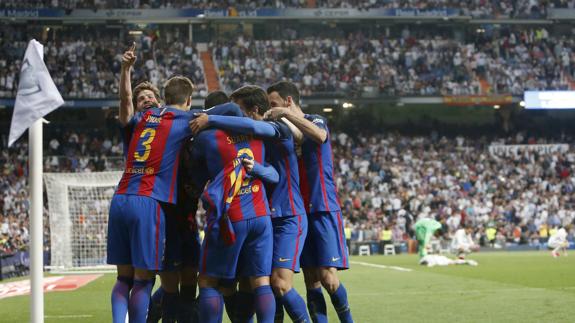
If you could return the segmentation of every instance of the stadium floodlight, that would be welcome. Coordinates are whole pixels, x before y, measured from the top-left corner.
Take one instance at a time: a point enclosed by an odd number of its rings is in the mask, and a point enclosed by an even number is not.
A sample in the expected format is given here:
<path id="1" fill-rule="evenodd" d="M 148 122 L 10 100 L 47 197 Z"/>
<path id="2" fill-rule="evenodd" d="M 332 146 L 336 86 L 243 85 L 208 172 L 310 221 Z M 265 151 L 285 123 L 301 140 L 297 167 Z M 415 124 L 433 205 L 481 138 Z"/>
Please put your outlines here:
<path id="1" fill-rule="evenodd" d="M 527 106 L 526 105 L 525 101 L 520 101 L 519 104 L 519 106 L 523 107 Z"/>
<path id="2" fill-rule="evenodd" d="M 493 108 L 495 109 L 499 109 L 500 107 L 500 105 L 494 105 Z"/>
<path id="3" fill-rule="evenodd" d="M 354 106 L 355 105 L 349 102 L 344 102 L 342 106 L 343 106 L 344 110 L 345 109 L 353 108 Z"/>
<path id="4" fill-rule="evenodd" d="M 323 109 L 323 112 L 327 112 L 328 113 L 333 111 L 333 108 L 332 108 L 327 107 Z"/>

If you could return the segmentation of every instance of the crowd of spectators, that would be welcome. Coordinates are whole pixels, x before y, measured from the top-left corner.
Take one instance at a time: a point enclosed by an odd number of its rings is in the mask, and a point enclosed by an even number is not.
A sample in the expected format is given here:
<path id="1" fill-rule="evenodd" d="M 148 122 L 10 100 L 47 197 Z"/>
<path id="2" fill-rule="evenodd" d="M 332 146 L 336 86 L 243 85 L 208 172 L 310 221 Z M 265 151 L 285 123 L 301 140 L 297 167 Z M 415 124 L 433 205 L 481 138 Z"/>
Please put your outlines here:
<path id="1" fill-rule="evenodd" d="M 28 0 L 24 1 L 16 0 L 5 0 L 0 4 L 0 8 L 50 8 L 73 9 L 91 9 L 95 10 L 114 9 L 160 9 L 171 8 L 184 9 L 188 8 L 209 9 L 226 9 L 230 8 L 245 9 L 270 8 L 353 8 L 365 10 L 372 9 L 406 8 L 429 9 L 455 8 L 459 10 L 461 15 L 467 15 L 475 17 L 497 17 L 540 18 L 545 16 L 547 8 L 573 8 L 575 4 L 574 0 L 556 0 L 552 1 L 540 0 L 505 0 L 501 1 L 491 0 L 466 0 L 462 1 L 448 0 L 402 0 L 398 1 L 388 0 L 317 0 L 313 1 L 305 0 L 230 0 L 220 1 L 198 0 Z"/>
<path id="2" fill-rule="evenodd" d="M 508 244 L 528 244 L 535 247 L 545 242 L 551 232 L 561 226 L 575 221 L 575 150 L 571 145 L 567 152 L 542 153 L 524 152 L 504 156 L 492 154 L 488 150 L 490 144 L 535 144 L 568 143 L 573 140 L 566 137 L 552 140 L 536 139 L 519 132 L 512 137 L 491 139 L 458 137 L 449 139 L 435 134 L 423 137 L 388 134 L 350 136 L 343 132 L 333 132 L 332 137 L 337 183 L 342 209 L 352 233 L 351 241 L 360 242 L 378 241 L 383 230 L 392 230 L 392 243 L 403 244 L 413 237 L 412 226 L 420 217 L 434 217 L 443 224 L 446 239 L 465 223 L 474 225 L 476 241 L 487 245 L 495 239 L 487 239 L 486 231 L 495 228 L 497 244 L 502 247 Z M 5 254 L 27 248 L 28 236 L 27 144 L 23 141 L 11 149 L 3 149 L 0 158 L 0 192 L 0 253 Z M 45 147 L 45 170 L 53 172 L 86 172 L 122 169 L 122 146 L 118 136 L 104 137 L 97 132 L 61 131 L 51 133 Z M 49 247 L 49 221 L 45 219 L 45 241 Z"/>
<path id="3" fill-rule="evenodd" d="M 289 79 L 301 88 L 303 95 L 345 93 L 349 96 L 376 97 L 380 95 L 472 95 L 492 93 L 522 95 L 525 90 L 563 90 L 573 88 L 575 76 L 575 40 L 567 33 L 550 33 L 546 28 L 481 28 L 458 36 L 444 32 L 431 35 L 427 29 L 406 27 L 390 34 L 384 32 L 371 37 L 361 31 L 335 37 L 297 37 L 297 32 L 278 40 L 257 40 L 244 36 L 234 37 L 231 41 L 219 40 L 210 43 L 214 60 L 219 69 L 220 83 L 229 91 L 246 84 L 268 85 L 278 79 Z M 56 41 L 48 39 L 45 43 L 45 61 L 60 92 L 67 98 L 117 98 L 121 55 L 129 42 L 116 33 L 95 30 L 79 34 L 73 31 L 59 32 Z M 164 80 L 177 73 L 189 76 L 197 87 L 197 95 L 204 98 L 207 93 L 202 61 L 196 47 L 182 39 L 188 38 L 179 28 L 145 32 L 137 41 L 138 60 L 133 77 L 134 81 L 149 80 L 160 88 Z M 0 30 L 0 97 L 14 97 L 17 88 L 19 67 L 26 47 L 26 35 L 11 26 Z"/>
<path id="4" fill-rule="evenodd" d="M 392 230 L 393 243 L 400 245 L 413 237 L 412 226 L 419 218 L 432 217 L 443 223 L 443 235 L 446 240 L 459 228 L 465 224 L 474 226 L 476 243 L 493 244 L 503 247 L 507 244 L 527 244 L 539 247 L 557 227 L 574 223 L 575 217 L 575 150 L 571 145 L 568 151 L 542 154 L 532 152 L 504 155 L 492 155 L 487 148 L 492 144 L 554 144 L 543 139 L 538 140 L 520 133 L 511 138 L 493 140 L 458 137 L 451 139 L 436 136 L 418 137 L 408 137 L 390 134 L 352 137 L 342 133 L 332 135 L 337 169 L 336 175 L 342 207 L 352 229 L 352 241 L 378 241 L 383 230 Z M 486 232 L 491 228 L 496 236 L 488 237 Z M 563 138 L 560 142 L 571 142 L 570 138 Z"/>
<path id="5" fill-rule="evenodd" d="M 26 165 L 27 155 L 25 150 L 19 149 L 11 153 L 3 149 L 0 158 L 1 167 L 0 184 L 0 192 L 2 192 L 0 198 L 0 255 L 9 254 L 13 253 L 19 250 L 25 249 L 29 239 L 28 224 L 28 212 L 29 208 L 28 193 L 26 182 Z"/>
<path id="6" fill-rule="evenodd" d="M 68 98 L 118 98 L 119 76 L 122 52 L 128 48 L 129 41 L 115 32 L 110 32 L 100 28 L 77 31 L 70 29 L 57 34 L 57 40 L 47 39 L 44 43 L 44 59 L 53 79 L 61 94 Z M 175 28 L 169 32 L 163 33 L 160 38 L 159 33 L 151 31 L 143 34 L 136 39 L 137 62 L 133 74 L 133 80 L 148 80 L 160 88 L 166 79 L 176 74 L 185 74 L 195 83 L 197 95 L 204 97 L 207 95 L 204 79 L 203 66 L 197 50 L 183 39 L 188 38 L 180 34 L 179 29 Z M 4 26 L 0 31 L 0 97 L 14 97 L 17 89 L 20 65 L 30 36 L 17 27 Z"/>
<path id="7" fill-rule="evenodd" d="M 231 90 L 247 83 L 267 85 L 278 79 L 288 79 L 296 83 L 305 95 L 329 92 L 336 93 L 346 92 L 354 96 L 383 94 L 390 95 L 471 95 L 489 93 L 496 93 L 522 95 L 524 90 L 547 89 L 568 89 L 572 84 L 575 62 L 575 41 L 565 36 L 551 36 L 546 29 L 520 29 L 482 30 L 464 40 L 413 32 L 405 28 L 398 37 L 367 38 L 363 33 L 354 33 L 339 39 L 318 37 L 294 40 L 254 40 L 243 37 L 228 42 L 222 41 L 213 43 L 214 60 L 219 67 L 221 83 Z"/>

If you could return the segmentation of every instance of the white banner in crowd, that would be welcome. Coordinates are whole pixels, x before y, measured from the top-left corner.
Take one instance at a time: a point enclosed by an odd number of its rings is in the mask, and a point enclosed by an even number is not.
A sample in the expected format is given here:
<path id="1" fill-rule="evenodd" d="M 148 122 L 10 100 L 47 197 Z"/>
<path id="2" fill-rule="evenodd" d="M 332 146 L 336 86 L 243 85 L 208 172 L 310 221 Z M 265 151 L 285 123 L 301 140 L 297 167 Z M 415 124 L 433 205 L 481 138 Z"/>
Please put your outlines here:
<path id="1" fill-rule="evenodd" d="M 489 145 L 489 151 L 491 155 L 506 156 L 513 154 L 517 154 L 522 153 L 527 151 L 532 152 L 536 152 L 540 154 L 548 154 L 556 152 L 566 152 L 570 149 L 568 144 L 535 144 L 533 145 Z"/>

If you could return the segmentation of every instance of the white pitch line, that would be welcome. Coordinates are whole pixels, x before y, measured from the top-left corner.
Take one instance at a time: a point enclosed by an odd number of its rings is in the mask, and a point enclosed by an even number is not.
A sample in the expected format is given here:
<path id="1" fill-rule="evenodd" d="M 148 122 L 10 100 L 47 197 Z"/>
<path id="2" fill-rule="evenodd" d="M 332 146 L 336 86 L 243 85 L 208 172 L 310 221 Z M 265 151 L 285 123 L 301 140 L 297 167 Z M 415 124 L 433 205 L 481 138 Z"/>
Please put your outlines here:
<path id="1" fill-rule="evenodd" d="M 373 267 L 383 269 L 389 269 L 406 272 L 410 272 L 413 271 L 412 269 L 395 266 L 390 266 L 375 264 L 363 262 L 355 261 L 350 261 L 350 263 L 355 264 L 371 267 Z"/>

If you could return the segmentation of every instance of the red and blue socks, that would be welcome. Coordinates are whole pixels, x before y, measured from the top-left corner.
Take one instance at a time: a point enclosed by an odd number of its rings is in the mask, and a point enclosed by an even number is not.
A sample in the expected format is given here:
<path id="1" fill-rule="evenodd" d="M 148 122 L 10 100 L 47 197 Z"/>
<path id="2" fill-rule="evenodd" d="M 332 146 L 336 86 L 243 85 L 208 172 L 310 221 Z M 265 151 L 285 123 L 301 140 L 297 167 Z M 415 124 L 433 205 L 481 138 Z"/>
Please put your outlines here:
<path id="1" fill-rule="evenodd" d="M 222 322 L 224 306 L 224 302 L 222 294 L 218 290 L 214 288 L 200 288 L 199 299 L 199 318 L 200 322 L 205 323 L 217 323 Z"/>
<path id="2" fill-rule="evenodd" d="M 343 284 L 340 283 L 339 287 L 334 293 L 330 295 L 331 301 L 334 307 L 341 323 L 353 323 L 353 321 L 347 297 L 347 292 Z"/>
<path id="3" fill-rule="evenodd" d="M 132 278 L 126 277 L 118 276 L 115 284 L 112 290 L 111 297 L 112 309 L 113 323 L 125 323 L 126 316 L 128 312 L 129 299 L 130 293 L 134 283 Z"/>
<path id="4" fill-rule="evenodd" d="M 307 291 L 307 304 L 309 312 L 311 318 L 314 323 L 327 323 L 327 308 L 325 300 L 322 292 L 322 288 L 320 286 L 319 288 L 309 289 Z"/>
<path id="5" fill-rule="evenodd" d="M 263 286 L 257 287 L 254 291 L 254 296 L 255 302 L 254 302 L 257 319 L 257 323 L 273 323 L 276 310 L 275 303 L 275 298 L 272 289 L 268 284 Z"/>
<path id="6" fill-rule="evenodd" d="M 308 314 L 305 302 L 301 296 L 297 292 L 293 287 L 281 298 L 281 302 L 286 310 L 292 321 L 296 323 L 310 323 L 311 320 Z"/>
<path id="7" fill-rule="evenodd" d="M 128 311 L 130 319 L 130 322 L 141 323 L 145 323 L 146 320 L 151 293 L 155 281 L 154 279 L 148 280 L 142 280 L 134 279 L 134 282 L 129 299 L 128 307 Z"/>

